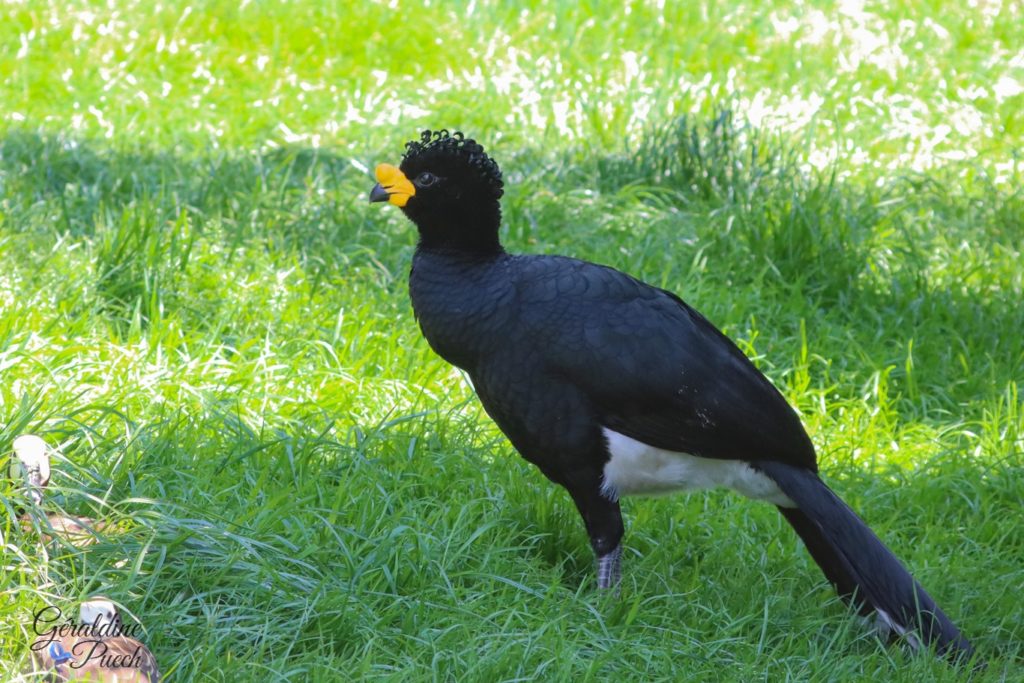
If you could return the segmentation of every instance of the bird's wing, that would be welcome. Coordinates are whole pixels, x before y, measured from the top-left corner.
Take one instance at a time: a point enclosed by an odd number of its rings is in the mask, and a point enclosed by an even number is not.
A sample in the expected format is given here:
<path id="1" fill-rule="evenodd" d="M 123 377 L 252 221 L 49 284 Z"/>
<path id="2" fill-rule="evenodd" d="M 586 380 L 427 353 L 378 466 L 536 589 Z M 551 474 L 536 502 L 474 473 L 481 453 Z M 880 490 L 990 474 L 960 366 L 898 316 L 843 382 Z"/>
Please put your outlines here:
<path id="1" fill-rule="evenodd" d="M 568 258 L 524 257 L 516 271 L 521 323 L 536 342 L 544 345 L 547 371 L 583 390 L 601 416 L 602 426 L 658 448 L 719 459 L 774 460 L 816 470 L 815 451 L 797 416 L 775 387 L 724 334 L 678 297 L 610 268 Z"/>

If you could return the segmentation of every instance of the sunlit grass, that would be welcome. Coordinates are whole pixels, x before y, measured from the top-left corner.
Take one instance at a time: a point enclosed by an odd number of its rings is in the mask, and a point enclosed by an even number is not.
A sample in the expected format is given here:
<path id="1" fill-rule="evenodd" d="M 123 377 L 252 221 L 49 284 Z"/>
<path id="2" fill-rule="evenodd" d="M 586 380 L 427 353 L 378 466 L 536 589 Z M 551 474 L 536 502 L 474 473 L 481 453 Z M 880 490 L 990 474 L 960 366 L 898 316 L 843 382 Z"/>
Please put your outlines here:
<path id="1" fill-rule="evenodd" d="M 1019 2 L 984 2 L 940 6 L 914 0 L 891 3 L 844 2 L 628 3 L 613 17 L 588 3 L 348 3 L 330 8 L 316 3 L 235 3 L 214 1 L 193 3 L 16 2 L 0 10 L 0 117 L 9 124 L 69 131 L 77 136 L 165 146 L 266 147 L 300 143 L 362 153 L 371 145 L 403 139 L 411 127 L 436 126 L 439 112 L 448 126 L 490 131 L 517 146 L 531 140 L 560 147 L 567 140 L 588 140 L 605 149 L 624 137 L 638 134 L 649 120 L 667 120 L 684 113 L 707 114 L 721 101 L 730 97 L 756 126 L 809 140 L 801 152 L 817 168 L 841 157 L 843 173 L 897 174 L 966 159 L 1003 183 L 1019 177 L 1020 162 L 1011 156 L 1024 132 L 1024 10 Z"/>
<path id="2" fill-rule="evenodd" d="M 618 602 L 594 590 L 589 545 L 567 496 L 519 458 L 482 412 L 462 378 L 429 352 L 410 313 L 405 282 L 415 237 L 397 211 L 367 206 L 368 167 L 398 158 L 401 143 L 422 126 L 461 126 L 494 151 L 507 179 L 504 238 L 511 250 L 566 253 L 612 264 L 682 295 L 735 338 L 801 411 L 829 481 L 893 547 L 989 661 L 986 680 L 1021 677 L 1021 613 L 1014 598 L 1024 580 L 1024 539 L 1018 523 L 1024 492 L 1024 423 L 1019 388 L 1024 375 L 1024 200 L 1019 192 L 1020 98 L 1006 78 L 1020 83 L 1021 6 L 928 7 L 745 5 L 634 5 L 614 23 L 583 5 L 555 9 L 493 4 L 409 6 L 223 3 L 104 6 L 26 3 L 0 9 L 0 374 L 0 453 L 18 433 L 38 432 L 63 450 L 50 505 L 115 522 L 120 531 L 83 550 L 41 547 L 12 520 L 24 496 L 0 479 L 3 543 L 0 678 L 23 671 L 33 609 L 104 592 L 141 620 L 160 665 L 181 680 L 428 679 L 957 680 L 948 666 L 883 645 L 845 612 L 775 510 L 723 494 L 627 502 L 626 585 Z"/>

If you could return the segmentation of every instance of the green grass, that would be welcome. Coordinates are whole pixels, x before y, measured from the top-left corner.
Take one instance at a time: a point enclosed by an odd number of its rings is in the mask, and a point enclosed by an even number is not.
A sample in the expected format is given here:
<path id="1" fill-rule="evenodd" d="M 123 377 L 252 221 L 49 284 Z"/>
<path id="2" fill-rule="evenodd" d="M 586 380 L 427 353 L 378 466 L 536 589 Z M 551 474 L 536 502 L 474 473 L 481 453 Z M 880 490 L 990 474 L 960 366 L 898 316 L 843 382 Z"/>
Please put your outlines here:
<path id="1" fill-rule="evenodd" d="M 601 6 L 489 3 L 411 5 L 292 3 L 162 3 L 8 4 L 0 17 L 0 453 L 22 432 L 40 433 L 63 450 L 49 505 L 108 519 L 124 529 L 85 549 L 43 548 L 13 520 L 24 495 L 0 479 L 4 557 L 0 573 L 0 678 L 13 679 L 25 668 L 33 610 L 103 592 L 138 617 L 162 668 L 178 680 L 753 680 L 960 680 L 965 673 L 879 641 L 843 608 L 775 510 L 723 493 L 627 501 L 626 578 L 619 600 L 595 590 L 589 545 L 569 499 L 516 455 L 479 407 L 463 378 L 430 353 L 410 313 L 405 282 L 415 237 L 397 211 L 365 203 L 373 164 L 397 159 L 403 142 L 424 126 L 463 128 L 492 150 L 507 175 L 504 240 L 515 251 L 565 253 L 608 263 L 681 294 L 739 342 L 799 410 L 818 448 L 825 477 L 895 550 L 990 662 L 977 681 L 1024 678 L 1024 616 L 1016 596 L 1024 582 L 1024 413 L 1022 124 L 1021 6 L 956 7 L 906 0 L 898 4 L 794 6 L 786 3 L 639 4 L 612 20 Z"/>

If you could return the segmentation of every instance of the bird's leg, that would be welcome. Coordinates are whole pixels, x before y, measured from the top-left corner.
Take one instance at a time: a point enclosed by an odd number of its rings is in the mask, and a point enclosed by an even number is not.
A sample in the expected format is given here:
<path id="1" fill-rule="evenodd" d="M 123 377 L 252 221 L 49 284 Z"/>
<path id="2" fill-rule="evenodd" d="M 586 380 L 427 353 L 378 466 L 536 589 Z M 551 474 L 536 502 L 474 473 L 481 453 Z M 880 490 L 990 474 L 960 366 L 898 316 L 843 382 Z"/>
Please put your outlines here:
<path id="1" fill-rule="evenodd" d="M 600 477 L 595 477 L 584 486 L 575 486 L 567 487 L 584 521 L 597 561 L 598 587 L 604 589 L 617 589 L 621 576 L 621 541 L 624 531 L 619 502 L 608 499 L 600 490 Z"/>
<path id="2" fill-rule="evenodd" d="M 36 464 L 26 467 L 26 476 L 27 492 L 32 501 L 37 507 L 41 505 L 43 500 L 42 490 L 43 486 L 43 478 L 41 468 Z"/>
<path id="3" fill-rule="evenodd" d="M 617 589 L 621 579 L 621 563 L 622 549 L 621 544 L 608 553 L 602 556 L 597 556 L 597 571 L 598 587 L 602 589 Z"/>

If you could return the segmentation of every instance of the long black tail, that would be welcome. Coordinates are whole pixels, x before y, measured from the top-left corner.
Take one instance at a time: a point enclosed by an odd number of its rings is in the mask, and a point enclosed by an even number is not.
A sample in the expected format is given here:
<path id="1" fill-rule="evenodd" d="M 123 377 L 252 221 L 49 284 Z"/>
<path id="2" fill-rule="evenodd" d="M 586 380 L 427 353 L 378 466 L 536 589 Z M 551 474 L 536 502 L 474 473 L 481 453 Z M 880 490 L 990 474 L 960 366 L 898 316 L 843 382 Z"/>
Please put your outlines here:
<path id="1" fill-rule="evenodd" d="M 754 464 L 775 481 L 797 508 L 778 508 L 804 542 L 809 552 L 841 596 L 865 615 L 875 614 L 888 626 L 909 639 L 918 638 L 926 645 L 954 658 L 970 658 L 974 648 L 902 564 L 861 519 L 811 471 L 782 463 L 761 461 Z"/>

